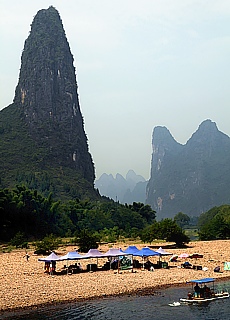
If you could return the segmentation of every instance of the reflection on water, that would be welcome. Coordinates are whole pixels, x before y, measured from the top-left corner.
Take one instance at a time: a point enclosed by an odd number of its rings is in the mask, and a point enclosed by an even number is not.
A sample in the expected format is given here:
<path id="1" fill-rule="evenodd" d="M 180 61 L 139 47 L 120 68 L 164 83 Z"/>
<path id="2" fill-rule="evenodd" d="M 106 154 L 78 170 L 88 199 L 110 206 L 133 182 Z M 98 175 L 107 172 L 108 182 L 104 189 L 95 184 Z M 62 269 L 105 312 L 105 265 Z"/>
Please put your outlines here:
<path id="1" fill-rule="evenodd" d="M 33 311 L 27 311 L 20 313 L 10 314 L 6 314 L 0 318 L 0 319 L 29 320 L 33 319 L 38 320 L 48 319 L 49 320 L 59 319 L 66 320 L 84 320 L 88 319 L 97 320 L 137 320 L 146 320 L 155 319 L 159 320 L 170 319 L 183 320 L 181 319 L 218 320 L 229 319 L 229 311 L 230 299 L 224 299 L 200 305 L 181 305 L 173 307 L 169 306 L 170 303 L 178 301 L 182 297 L 186 297 L 188 288 L 170 288 L 162 291 L 159 295 L 136 297 L 121 297 L 96 300 L 85 302 L 81 302 L 69 304 L 57 307 L 49 307 Z M 230 293 L 230 282 L 216 284 L 221 288 L 225 287 Z"/>

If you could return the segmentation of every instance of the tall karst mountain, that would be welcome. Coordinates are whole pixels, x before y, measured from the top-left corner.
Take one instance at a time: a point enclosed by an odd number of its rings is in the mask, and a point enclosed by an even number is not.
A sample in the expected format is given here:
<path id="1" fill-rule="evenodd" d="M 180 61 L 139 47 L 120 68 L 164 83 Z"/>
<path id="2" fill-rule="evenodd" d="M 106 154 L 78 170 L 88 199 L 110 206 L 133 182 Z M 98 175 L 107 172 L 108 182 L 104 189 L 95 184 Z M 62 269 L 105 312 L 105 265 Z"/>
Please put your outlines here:
<path id="1" fill-rule="evenodd" d="M 155 127 L 153 133 L 152 146 L 153 150 L 151 168 L 151 176 L 147 186 L 147 199 L 146 203 L 150 204 L 157 212 L 158 219 L 172 217 L 179 212 L 185 213 L 191 216 L 197 216 L 215 206 L 230 203 L 230 137 L 219 131 L 215 123 L 210 120 L 205 120 L 199 127 L 185 145 L 178 144 L 166 127 Z"/>
<path id="2" fill-rule="evenodd" d="M 73 197 L 96 196 L 94 185 L 95 174 L 93 161 L 88 149 L 88 144 L 78 98 L 75 70 L 73 63 L 73 58 L 58 11 L 52 6 L 45 10 L 40 10 L 35 16 L 31 26 L 31 31 L 25 43 L 21 59 L 21 66 L 18 84 L 16 88 L 13 104 L 0 111 L 0 147 L 1 157 L 0 161 L 1 187 L 8 187 L 20 183 L 25 183 L 30 187 L 46 192 L 52 191 L 57 197 Z"/>

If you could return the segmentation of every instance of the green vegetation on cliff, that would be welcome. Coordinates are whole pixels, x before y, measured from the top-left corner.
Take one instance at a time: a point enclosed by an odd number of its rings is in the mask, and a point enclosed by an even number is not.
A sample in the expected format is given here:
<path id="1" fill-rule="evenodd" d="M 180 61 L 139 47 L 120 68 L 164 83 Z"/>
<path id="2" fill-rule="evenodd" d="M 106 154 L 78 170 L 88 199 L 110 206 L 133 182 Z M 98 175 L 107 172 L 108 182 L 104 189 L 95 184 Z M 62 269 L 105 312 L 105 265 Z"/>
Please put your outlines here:
<path id="1" fill-rule="evenodd" d="M 202 240 L 210 240 L 225 239 L 229 239 L 230 237 L 230 205 L 221 205 L 223 206 L 215 207 L 206 212 L 201 214 L 198 221 L 199 231 L 199 239 Z"/>

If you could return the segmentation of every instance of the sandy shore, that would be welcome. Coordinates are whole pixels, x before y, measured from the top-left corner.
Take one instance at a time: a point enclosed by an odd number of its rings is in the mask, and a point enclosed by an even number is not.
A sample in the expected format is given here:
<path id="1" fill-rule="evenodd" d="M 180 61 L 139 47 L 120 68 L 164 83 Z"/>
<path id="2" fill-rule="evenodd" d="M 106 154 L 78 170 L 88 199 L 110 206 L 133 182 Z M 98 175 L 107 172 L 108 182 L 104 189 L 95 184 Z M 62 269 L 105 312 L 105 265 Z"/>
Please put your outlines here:
<path id="1" fill-rule="evenodd" d="M 170 263 L 170 269 L 156 269 L 152 272 L 146 270 L 134 269 L 137 272 L 124 271 L 118 274 L 112 270 L 108 271 L 86 272 L 70 275 L 65 275 L 51 276 L 44 273 L 44 263 L 37 261 L 40 256 L 34 255 L 29 249 L 30 258 L 27 262 L 25 256 L 25 251 L 19 250 L 0 254 L 0 281 L 1 285 L 0 296 L 0 312 L 12 309 L 33 307 L 46 304 L 80 300 L 113 295 L 134 294 L 147 294 L 156 292 L 168 286 L 183 285 L 190 279 L 206 277 L 225 278 L 230 277 L 230 271 L 224 271 L 223 264 L 226 261 L 230 261 L 230 240 L 224 241 L 196 242 L 191 242 L 188 248 L 184 249 L 166 249 L 174 254 L 178 254 L 186 252 L 190 254 L 195 253 L 203 254 L 203 258 L 195 260 L 189 260 L 192 264 L 201 265 L 208 268 L 208 271 L 179 268 L 184 261 L 182 258 L 178 262 Z M 57 250 L 58 254 L 63 255 L 69 251 L 73 251 L 73 247 L 64 247 Z M 81 260 L 81 263 L 85 269 L 88 262 L 95 263 L 93 260 Z M 218 264 L 221 268 L 222 273 L 214 273 L 214 269 Z M 61 269 L 66 262 L 57 262 L 57 269 Z M 160 246 L 165 247 L 165 243 L 154 244 L 154 250 Z M 98 249 L 104 252 L 108 251 L 108 247 L 104 246 Z M 116 246 L 125 249 L 129 244 L 121 244 Z M 154 263 L 158 260 L 158 257 L 153 257 L 149 259 Z M 99 266 L 106 262 L 99 258 Z M 140 249 L 145 245 L 136 245 Z"/>

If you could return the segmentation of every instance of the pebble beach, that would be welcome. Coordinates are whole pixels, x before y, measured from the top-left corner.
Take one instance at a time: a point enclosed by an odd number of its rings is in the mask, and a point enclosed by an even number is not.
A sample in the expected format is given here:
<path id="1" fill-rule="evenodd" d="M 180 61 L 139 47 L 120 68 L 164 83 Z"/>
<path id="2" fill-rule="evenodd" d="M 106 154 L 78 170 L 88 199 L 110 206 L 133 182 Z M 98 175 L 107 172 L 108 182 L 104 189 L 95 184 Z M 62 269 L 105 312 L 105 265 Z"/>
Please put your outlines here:
<path id="1" fill-rule="evenodd" d="M 190 242 L 187 248 L 181 249 L 171 249 L 170 244 L 164 243 L 154 243 L 154 247 L 148 244 L 154 251 L 161 246 L 173 254 L 179 255 L 183 253 L 193 254 L 198 253 L 203 255 L 203 258 L 193 259 L 187 259 L 192 265 L 201 265 L 207 271 L 201 270 L 188 269 L 180 268 L 185 259 L 180 259 L 176 262 L 169 262 L 169 269 L 156 269 L 153 271 L 138 269 L 134 269 L 134 272 L 127 271 L 107 270 L 103 270 L 92 272 L 82 272 L 70 275 L 65 274 L 59 275 L 51 275 L 44 272 L 44 263 L 37 260 L 43 256 L 34 255 L 33 251 L 27 250 L 30 256 L 28 262 L 26 258 L 24 250 L 14 250 L 9 253 L 0 253 L 0 281 L 1 285 L 0 296 L 0 312 L 20 309 L 40 307 L 44 305 L 78 301 L 89 299 L 120 295 L 135 295 L 154 294 L 167 287 L 185 285 L 187 280 L 208 277 L 213 277 L 217 279 L 230 279 L 230 271 L 224 271 L 224 261 L 230 261 L 230 240 L 221 240 L 217 241 L 204 241 Z M 63 247 L 56 250 L 56 254 L 63 255 L 75 249 L 72 247 Z M 95 259 L 83 259 L 81 262 L 84 271 L 88 263 L 95 263 Z M 127 249 L 128 244 L 121 243 L 113 247 Z M 57 271 L 61 270 L 66 262 L 57 262 Z M 98 248 L 101 252 L 105 252 L 110 248 L 104 245 Z M 149 260 L 155 263 L 160 258 L 151 256 Z M 98 259 L 98 263 L 99 267 L 104 264 L 105 259 Z M 220 273 L 214 272 L 215 266 L 220 266 Z M 147 244 L 136 244 L 139 250 Z M 164 257 L 162 260 L 168 261 L 170 257 Z"/>

